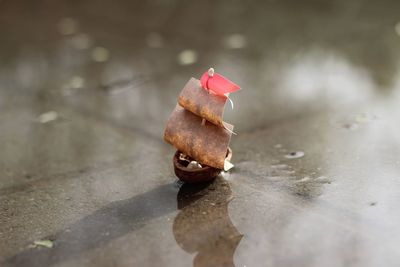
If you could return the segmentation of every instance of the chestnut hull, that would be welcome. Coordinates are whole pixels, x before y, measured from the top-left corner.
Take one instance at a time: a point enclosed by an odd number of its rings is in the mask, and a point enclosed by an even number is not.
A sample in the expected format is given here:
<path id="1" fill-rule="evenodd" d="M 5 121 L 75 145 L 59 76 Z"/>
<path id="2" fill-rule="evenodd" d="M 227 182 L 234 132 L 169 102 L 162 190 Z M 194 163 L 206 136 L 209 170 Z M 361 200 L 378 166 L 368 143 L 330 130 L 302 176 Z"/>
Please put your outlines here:
<path id="1" fill-rule="evenodd" d="M 202 166 L 202 168 L 194 169 L 187 168 L 183 162 L 179 158 L 181 152 L 177 150 L 173 158 L 174 171 L 176 176 L 182 181 L 188 183 L 197 183 L 208 182 L 213 180 L 220 174 L 222 170 L 212 167 L 205 165 Z M 227 155 L 226 160 L 230 161 L 232 157 L 232 150 L 228 147 Z"/>

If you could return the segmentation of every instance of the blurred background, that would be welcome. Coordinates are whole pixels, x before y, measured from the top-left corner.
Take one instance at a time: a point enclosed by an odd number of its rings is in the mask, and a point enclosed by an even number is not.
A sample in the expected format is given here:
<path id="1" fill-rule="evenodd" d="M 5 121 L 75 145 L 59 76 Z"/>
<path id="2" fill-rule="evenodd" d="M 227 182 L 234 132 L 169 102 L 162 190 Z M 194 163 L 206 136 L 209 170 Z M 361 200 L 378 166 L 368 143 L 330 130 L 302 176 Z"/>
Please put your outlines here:
<path id="1" fill-rule="evenodd" d="M 400 123 L 400 2 L 392 0 L 375 1 L 357 0 L 182 1 L 178 0 L 119 1 L 46 1 L 0 0 L 0 262 L 7 266 L 319 266 L 396 266 L 400 265 L 399 232 Z M 230 173 L 225 173 L 210 185 L 193 187 L 177 182 L 172 166 L 173 148 L 163 142 L 163 131 L 168 117 L 176 105 L 178 94 L 191 77 L 199 78 L 210 66 L 239 85 L 243 90 L 231 95 L 235 109 L 226 108 L 224 120 L 235 125 L 236 136 L 232 137 L 233 162 L 237 167 Z"/>

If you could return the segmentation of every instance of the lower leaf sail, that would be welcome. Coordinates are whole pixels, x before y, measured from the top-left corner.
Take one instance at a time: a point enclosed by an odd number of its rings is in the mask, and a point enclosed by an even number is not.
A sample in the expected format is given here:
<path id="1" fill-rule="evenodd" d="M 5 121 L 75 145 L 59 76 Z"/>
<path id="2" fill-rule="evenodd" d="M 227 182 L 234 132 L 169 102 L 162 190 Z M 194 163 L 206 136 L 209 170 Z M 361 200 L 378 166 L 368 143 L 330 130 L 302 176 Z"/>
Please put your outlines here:
<path id="1" fill-rule="evenodd" d="M 233 129 L 233 125 L 224 123 L 229 130 L 226 129 L 209 122 L 202 126 L 202 118 L 187 110 L 186 110 L 179 105 L 177 105 L 168 121 L 164 135 L 164 139 L 169 143 L 176 147 L 180 151 L 190 156 L 200 163 L 219 169 L 223 169 L 226 167 L 225 160 L 229 143 Z"/>

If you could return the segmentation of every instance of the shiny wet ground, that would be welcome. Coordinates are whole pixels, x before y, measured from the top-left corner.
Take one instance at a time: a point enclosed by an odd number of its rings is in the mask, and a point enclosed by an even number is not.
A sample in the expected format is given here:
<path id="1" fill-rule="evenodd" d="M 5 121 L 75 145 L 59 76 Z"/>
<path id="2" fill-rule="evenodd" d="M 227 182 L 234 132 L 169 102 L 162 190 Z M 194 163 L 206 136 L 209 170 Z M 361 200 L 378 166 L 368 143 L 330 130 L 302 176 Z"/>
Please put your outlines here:
<path id="1" fill-rule="evenodd" d="M 0 0 L 0 262 L 5 266 L 231 266 L 380 266 L 399 266 L 400 215 L 398 211 L 400 196 L 400 90 L 399 86 L 400 32 L 400 2 L 387 0 L 374 3 L 364 1 L 260 1 L 245 4 L 239 1 L 114 1 L 106 3 L 91 1 L 20 1 Z M 164 123 L 176 104 L 178 93 L 191 76 L 197 77 L 210 66 L 234 80 L 244 89 L 231 97 L 236 105 L 233 111 L 226 110 L 226 120 L 234 124 L 237 134 L 232 140 L 234 170 L 210 184 L 195 186 L 178 184 L 173 173 L 171 160 L 174 150 L 162 141 Z M 34 245 L 35 241 L 49 241 L 53 246 Z"/>

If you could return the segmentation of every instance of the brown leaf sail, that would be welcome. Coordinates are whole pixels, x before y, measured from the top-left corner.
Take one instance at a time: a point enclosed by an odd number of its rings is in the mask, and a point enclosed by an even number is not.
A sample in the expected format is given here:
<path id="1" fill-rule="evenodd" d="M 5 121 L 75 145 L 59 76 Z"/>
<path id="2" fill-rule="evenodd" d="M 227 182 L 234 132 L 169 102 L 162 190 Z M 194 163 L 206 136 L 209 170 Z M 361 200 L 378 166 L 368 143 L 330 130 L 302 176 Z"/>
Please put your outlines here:
<path id="1" fill-rule="evenodd" d="M 184 108 L 201 117 L 217 125 L 224 127 L 223 120 L 222 120 L 224 108 L 227 98 L 208 93 L 205 89 L 202 88 L 200 81 L 192 77 L 185 86 L 181 93 L 179 97 L 178 103 Z"/>
<path id="2" fill-rule="evenodd" d="M 233 129 L 233 125 L 227 124 L 226 125 L 230 131 L 208 122 L 204 125 L 202 125 L 202 118 L 185 109 L 178 105 L 175 108 L 168 121 L 164 135 L 165 142 L 166 141 L 174 146 L 180 151 L 186 154 L 203 164 L 220 169 L 224 169 L 224 164 L 231 136 L 231 132 Z"/>

